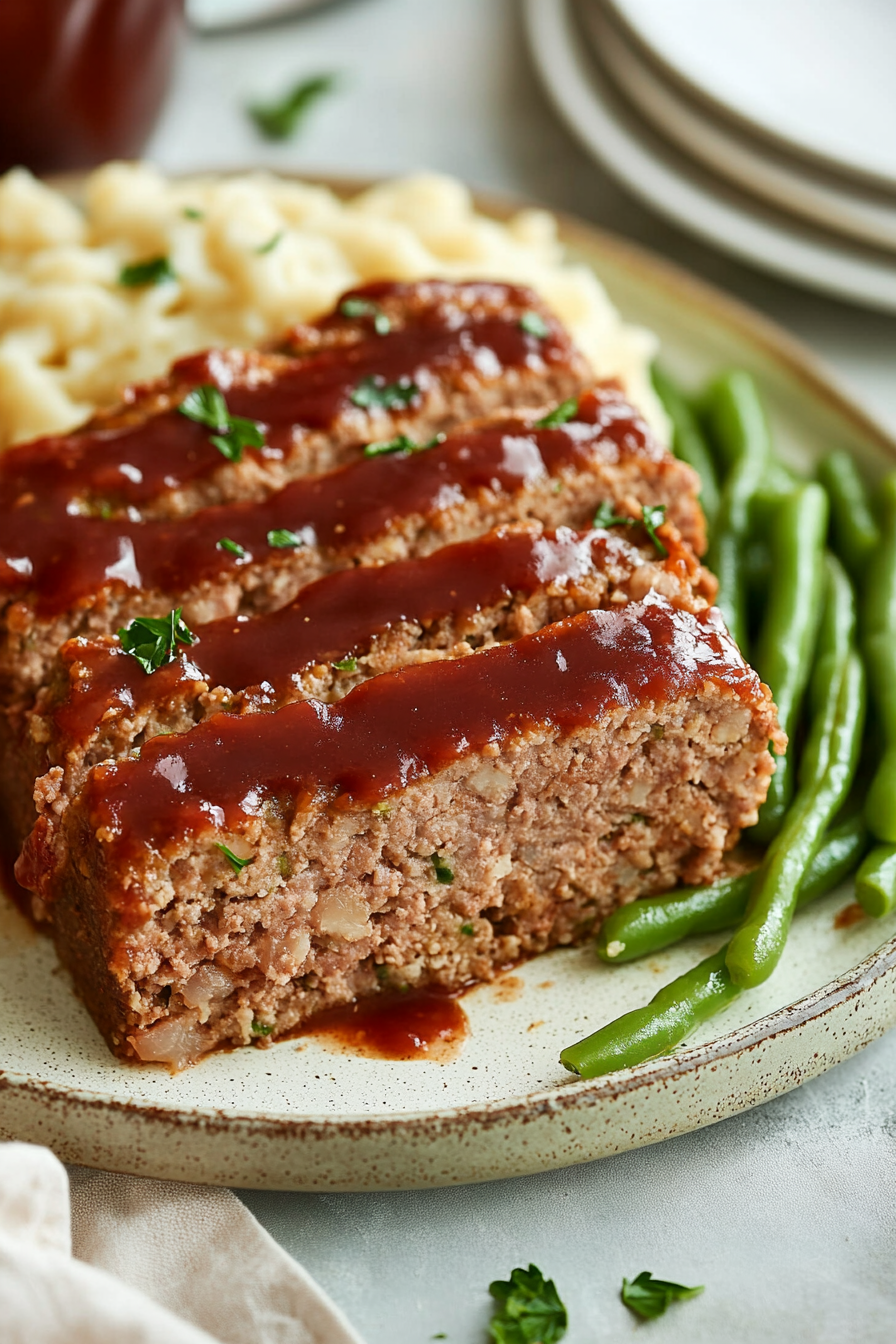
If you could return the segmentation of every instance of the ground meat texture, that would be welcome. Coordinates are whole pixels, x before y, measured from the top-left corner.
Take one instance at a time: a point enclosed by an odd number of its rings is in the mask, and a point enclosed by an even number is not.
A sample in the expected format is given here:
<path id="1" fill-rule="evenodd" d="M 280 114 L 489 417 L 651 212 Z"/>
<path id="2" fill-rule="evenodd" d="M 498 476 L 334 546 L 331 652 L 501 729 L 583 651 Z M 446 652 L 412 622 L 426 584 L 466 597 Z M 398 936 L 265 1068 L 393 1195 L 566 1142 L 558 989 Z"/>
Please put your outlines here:
<path id="1" fill-rule="evenodd" d="M 268 712 L 284 704 L 311 697 L 333 703 L 369 677 L 412 663 L 467 656 L 485 646 L 529 634 L 560 618 L 590 608 L 615 607 L 657 590 L 688 611 L 702 611 L 715 595 L 716 583 L 668 523 L 658 532 L 667 555 L 662 558 L 640 528 L 548 533 L 532 523 L 499 529 L 476 540 L 446 547 L 423 559 L 339 571 L 305 587 L 289 606 L 254 620 L 230 619 L 196 627 L 194 645 L 180 646 L 175 660 L 149 676 L 114 636 L 67 641 L 38 700 L 19 750 L 8 753 L 7 811 L 20 819 L 19 837 L 22 841 L 35 820 L 32 792 L 53 826 L 94 763 L 127 755 L 160 733 L 181 732 L 214 713 Z"/>
<path id="2" fill-rule="evenodd" d="M 206 508 L 186 519 L 137 521 L 67 515 L 48 529 L 22 528 L 0 536 L 0 591 L 7 598 L 0 614 L 0 701 L 21 714 L 45 680 L 54 655 L 67 637 L 112 632 L 136 615 L 164 616 L 177 604 L 191 625 L 240 614 L 258 614 L 284 607 L 304 585 L 331 571 L 357 564 L 378 564 L 427 554 L 507 522 L 535 519 L 547 526 L 588 527 L 597 505 L 607 499 L 622 514 L 638 518 L 643 505 L 662 503 L 686 541 L 700 551 L 704 538 L 696 473 L 665 450 L 614 386 L 589 391 L 579 399 L 575 417 L 560 427 L 540 427 L 542 411 L 498 417 L 458 431 L 426 450 L 368 457 L 332 473 L 298 479 L 265 500 Z M 219 545 L 224 538 L 237 545 L 236 553 Z"/>
<path id="3" fill-rule="evenodd" d="M 127 392 L 124 405 L 96 418 L 81 430 L 9 449 L 0 462 L 0 537 L 16 530 L 44 529 L 75 511 L 89 516 L 174 517 L 217 503 L 262 498 L 298 475 L 330 470 L 357 457 L 359 445 L 405 433 L 417 441 L 497 410 L 559 401 L 584 389 L 594 377 L 560 325 L 530 290 L 509 284 L 430 282 L 406 284 L 382 283 L 344 295 L 333 313 L 314 326 L 295 329 L 278 352 L 213 350 L 179 359 L 165 380 Z M 239 461 L 228 461 L 211 437 L 216 432 L 177 411 L 189 391 L 210 384 L 223 394 L 229 412 L 264 427 L 264 448 L 245 447 Z M 535 337 L 520 323 L 526 312 L 537 316 L 544 334 Z M 378 317 L 345 317 L 353 302 L 369 305 Z"/>
<path id="4" fill-rule="evenodd" d="M 484 980 L 512 959 L 584 938 L 616 904 L 677 883 L 713 879 L 742 828 L 754 822 L 774 766 L 767 744 L 784 747 L 769 694 L 743 660 L 715 611 L 687 612 L 656 593 L 616 610 L 585 612 L 467 658 L 408 667 L 365 681 L 335 706 L 306 700 L 265 715 L 217 716 L 180 736 L 155 738 L 136 759 L 94 767 L 51 845 L 39 821 L 18 865 L 19 880 L 34 891 L 81 994 L 116 1054 L 183 1067 L 217 1044 L 249 1043 L 255 1022 L 278 1036 L 320 1009 L 380 990 L 379 967 L 390 984 L 457 986 L 472 978 Z"/>

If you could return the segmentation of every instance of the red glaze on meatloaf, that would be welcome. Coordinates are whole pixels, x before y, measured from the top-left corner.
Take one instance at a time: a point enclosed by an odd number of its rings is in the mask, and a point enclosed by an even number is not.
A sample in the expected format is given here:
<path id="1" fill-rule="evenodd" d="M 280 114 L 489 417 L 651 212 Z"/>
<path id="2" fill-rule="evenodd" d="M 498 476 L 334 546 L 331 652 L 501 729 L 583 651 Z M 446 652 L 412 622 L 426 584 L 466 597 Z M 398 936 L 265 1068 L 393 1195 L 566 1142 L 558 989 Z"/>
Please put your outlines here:
<path id="1" fill-rule="evenodd" d="M 180 1068 L 217 1044 L 250 1042 L 255 1021 L 279 1035 L 321 1008 L 377 991 L 379 967 L 393 984 L 458 986 L 516 958 L 589 935 L 598 920 L 620 902 L 686 881 L 711 880 L 743 826 L 753 824 L 773 767 L 768 741 L 783 745 L 770 696 L 740 655 L 714 611 L 691 613 L 654 594 L 614 611 L 589 611 L 470 657 L 408 667 L 367 680 L 335 705 L 305 700 L 268 714 L 215 716 L 184 734 L 155 738 L 136 759 L 96 766 L 62 818 L 62 843 L 48 848 L 39 822 L 18 864 L 18 878 L 44 901 L 60 953 L 115 1052 Z"/>

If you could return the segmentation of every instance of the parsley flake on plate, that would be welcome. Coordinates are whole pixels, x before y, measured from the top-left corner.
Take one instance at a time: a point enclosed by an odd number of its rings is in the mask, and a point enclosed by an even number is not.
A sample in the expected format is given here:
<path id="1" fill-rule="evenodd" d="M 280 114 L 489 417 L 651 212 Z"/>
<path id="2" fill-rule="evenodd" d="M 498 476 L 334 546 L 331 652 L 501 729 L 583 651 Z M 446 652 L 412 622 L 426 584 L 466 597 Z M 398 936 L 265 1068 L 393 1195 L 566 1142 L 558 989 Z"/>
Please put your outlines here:
<path id="1" fill-rule="evenodd" d="M 252 864 L 255 860 L 255 856 L 243 859 L 238 856 L 224 844 L 220 842 L 216 842 L 216 846 L 222 853 L 233 869 L 234 872 L 238 874 L 246 867 Z"/>
<path id="2" fill-rule="evenodd" d="M 406 408 L 420 392 L 419 387 L 411 380 L 405 378 L 390 384 L 384 383 L 382 379 L 372 376 L 364 377 L 350 395 L 350 399 L 353 404 L 363 409 L 378 408 L 393 410 Z"/>
<path id="3" fill-rule="evenodd" d="M 690 1299 L 704 1292 L 704 1286 L 689 1287 L 676 1283 L 654 1278 L 649 1271 L 642 1271 L 633 1281 L 624 1278 L 620 1296 L 624 1304 L 643 1319 L 654 1319 L 664 1314 L 672 1303 Z"/>
<path id="4" fill-rule="evenodd" d="M 212 443 L 229 461 L 240 462 L 245 447 L 261 448 L 264 444 L 263 427 L 253 420 L 229 414 L 224 395 L 214 385 L 206 384 L 193 389 L 178 406 L 178 411 L 187 418 L 215 432 L 209 436 Z"/>
<path id="5" fill-rule="evenodd" d="M 119 282 L 122 286 L 135 288 L 153 286 L 178 278 L 168 257 L 161 255 L 123 266 L 119 274 Z"/>
<path id="6" fill-rule="evenodd" d="M 301 547 L 306 543 L 302 535 L 290 529 L 282 528 L 268 531 L 266 540 L 270 547 L 280 549 Z"/>
<path id="7" fill-rule="evenodd" d="M 489 1329 L 492 1339 L 498 1344 L 553 1344 L 565 1335 L 568 1323 L 567 1312 L 553 1281 L 547 1280 L 536 1266 L 530 1264 L 528 1270 L 520 1268 L 512 1270 L 509 1281 L 495 1281 L 490 1284 L 489 1292 L 496 1303 Z"/>
<path id="8" fill-rule="evenodd" d="M 429 857 L 433 865 L 437 882 L 443 885 L 453 884 L 455 873 L 445 859 L 436 852 Z"/>
<path id="9" fill-rule="evenodd" d="M 137 617 L 131 620 L 127 626 L 119 629 L 117 633 L 123 650 L 135 658 L 148 674 L 173 661 L 178 643 L 193 645 L 195 636 L 182 619 L 182 607 L 172 610 L 166 618 Z"/>
<path id="10" fill-rule="evenodd" d="M 556 408 L 541 419 L 535 422 L 535 428 L 558 428 L 575 417 L 578 411 L 578 399 L 573 397 L 562 402 Z"/>
<path id="11" fill-rule="evenodd" d="M 643 526 L 659 555 L 663 558 L 668 557 L 668 550 L 657 535 L 657 529 L 665 522 L 666 504 L 642 506 L 642 516 L 638 518 L 616 514 L 610 502 L 605 500 L 601 502 L 593 517 L 593 528 L 607 528 L 617 526 L 631 526 L 639 524 Z"/>
<path id="12" fill-rule="evenodd" d="M 323 96 L 332 91 L 336 82 L 336 76 L 332 74 L 322 74 L 309 77 L 299 82 L 280 100 L 269 103 L 250 104 L 246 110 L 258 129 L 267 139 L 284 140 L 294 135 L 310 107 Z"/>
<path id="13" fill-rule="evenodd" d="M 338 307 L 341 315 L 349 319 L 372 318 L 374 330 L 377 335 L 383 336 L 389 333 L 391 329 L 391 323 L 388 317 L 382 310 L 379 304 L 371 300 L 359 297 L 350 297 L 343 300 Z"/>
<path id="14" fill-rule="evenodd" d="M 527 311 L 520 317 L 518 325 L 525 333 L 539 339 L 546 339 L 550 334 L 550 329 L 544 318 L 538 313 L 534 311 Z"/>

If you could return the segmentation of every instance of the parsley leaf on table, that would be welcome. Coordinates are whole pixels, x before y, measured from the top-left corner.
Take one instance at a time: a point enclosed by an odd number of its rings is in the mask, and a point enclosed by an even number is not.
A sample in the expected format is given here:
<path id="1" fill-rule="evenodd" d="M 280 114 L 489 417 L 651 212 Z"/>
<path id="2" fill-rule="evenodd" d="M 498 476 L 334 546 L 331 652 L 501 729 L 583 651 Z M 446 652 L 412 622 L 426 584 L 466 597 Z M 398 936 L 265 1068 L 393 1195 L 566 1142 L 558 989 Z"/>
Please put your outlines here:
<path id="1" fill-rule="evenodd" d="M 704 1290 L 703 1286 L 689 1287 L 669 1281 L 654 1278 L 649 1271 L 643 1271 L 633 1280 L 623 1279 L 621 1297 L 624 1304 L 644 1319 L 654 1319 L 662 1315 L 673 1302 L 686 1300 L 701 1294 Z"/>
<path id="2" fill-rule="evenodd" d="M 174 608 L 166 618 L 136 617 L 126 627 L 120 628 L 117 632 L 123 650 L 135 658 L 148 674 L 173 661 L 178 642 L 188 645 L 194 644 L 194 635 L 182 620 L 182 607 Z"/>
<path id="3" fill-rule="evenodd" d="M 178 406 L 177 410 L 188 419 L 215 431 L 210 437 L 211 442 L 229 461 L 240 462 L 245 447 L 262 447 L 264 443 L 263 427 L 253 420 L 229 414 L 224 396 L 219 389 L 208 383 L 193 389 Z"/>
<path id="4" fill-rule="evenodd" d="M 496 1344 L 553 1344 L 565 1335 L 568 1322 L 566 1309 L 559 1296 L 552 1280 L 546 1280 L 538 1268 L 530 1263 L 529 1269 L 518 1268 L 511 1271 L 510 1281 L 496 1281 L 490 1284 L 489 1292 L 497 1304 L 488 1330 Z"/>
<path id="5" fill-rule="evenodd" d="M 267 138 L 273 140 L 285 140 L 294 135 L 308 110 L 319 98 L 331 92 L 336 82 L 336 76 L 332 74 L 322 74 L 307 78 L 299 82 L 281 99 L 275 102 L 250 104 L 246 110 L 260 132 Z"/>
<path id="6" fill-rule="evenodd" d="M 158 256 L 141 261 L 122 266 L 119 275 L 119 282 L 122 286 L 135 288 L 152 286 L 178 278 L 167 256 Z"/>

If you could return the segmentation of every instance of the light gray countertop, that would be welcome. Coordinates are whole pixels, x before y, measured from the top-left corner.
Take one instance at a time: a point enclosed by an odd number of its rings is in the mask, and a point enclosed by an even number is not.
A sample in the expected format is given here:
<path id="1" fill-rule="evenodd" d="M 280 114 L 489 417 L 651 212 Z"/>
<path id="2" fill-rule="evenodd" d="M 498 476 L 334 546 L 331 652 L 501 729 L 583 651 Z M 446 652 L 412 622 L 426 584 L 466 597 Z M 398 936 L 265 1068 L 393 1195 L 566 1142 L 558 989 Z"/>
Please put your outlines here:
<path id="1" fill-rule="evenodd" d="M 483 1340 L 488 1313 L 487 1283 L 532 1260 L 555 1279 L 571 1311 L 570 1344 L 627 1339 L 643 1329 L 656 1341 L 836 1344 L 893 1339 L 896 1300 L 896 1033 L 797 1092 L 707 1130 L 589 1166 L 520 1180 L 444 1191 L 354 1195 L 243 1194 L 256 1215 L 337 1300 L 371 1344 L 420 1344 L 443 1330 L 452 1344 Z M 478 187 L 526 196 L 616 231 L 689 268 L 776 319 L 820 354 L 864 405 L 896 432 L 896 320 L 811 295 L 729 261 L 646 211 L 594 166 L 557 121 L 541 93 L 526 52 L 515 0 L 344 0 L 302 17 L 260 29 L 189 40 L 169 105 L 147 153 L 167 170 L 258 165 L 303 173 L 387 175 L 428 167 L 454 173 Z M 296 77 L 323 71 L 342 72 L 342 92 L 316 107 L 302 136 L 280 148 L 258 140 L 241 109 L 249 98 L 276 95 Z M 704 1295 L 641 1327 L 617 1301 L 621 1278 L 643 1270 L 707 1287 Z"/>

